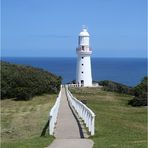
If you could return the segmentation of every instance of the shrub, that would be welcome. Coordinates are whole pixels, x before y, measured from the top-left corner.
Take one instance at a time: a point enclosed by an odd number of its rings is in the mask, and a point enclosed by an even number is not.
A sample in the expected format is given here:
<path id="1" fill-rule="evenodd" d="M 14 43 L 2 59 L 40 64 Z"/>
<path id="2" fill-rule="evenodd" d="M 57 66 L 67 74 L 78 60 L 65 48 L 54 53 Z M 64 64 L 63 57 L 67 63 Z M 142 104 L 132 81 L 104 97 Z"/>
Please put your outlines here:
<path id="1" fill-rule="evenodd" d="M 105 81 L 99 81 L 99 85 L 103 86 L 103 89 L 107 91 L 112 91 L 120 93 L 131 94 L 133 94 L 133 91 L 131 87 L 124 85 L 120 83 L 115 82 L 107 80 L 103 80 Z"/>
<path id="2" fill-rule="evenodd" d="M 139 98 L 135 97 L 131 100 L 130 100 L 128 104 L 134 106 L 147 106 L 147 99 L 145 98 Z"/>
<path id="3" fill-rule="evenodd" d="M 61 83 L 62 78 L 55 75 L 51 73 L 38 68 L 34 68 L 30 66 L 27 66 L 15 64 L 11 64 L 7 62 L 1 62 L 1 81 L 2 79 L 1 86 L 1 99 L 14 98 L 16 97 L 17 100 L 27 100 L 36 95 L 40 95 L 44 93 L 56 93 L 59 91 Z"/>
<path id="4" fill-rule="evenodd" d="M 139 85 L 137 85 L 134 89 L 134 93 L 135 97 L 127 103 L 131 105 L 134 106 L 147 106 L 148 105 L 147 102 L 147 93 L 148 95 L 147 89 L 148 77 L 144 77 Z"/>
<path id="5" fill-rule="evenodd" d="M 16 94 L 16 100 L 30 100 L 32 98 L 32 94 L 30 90 L 26 88 L 20 88 L 22 87 L 18 88 L 17 87 Z"/>

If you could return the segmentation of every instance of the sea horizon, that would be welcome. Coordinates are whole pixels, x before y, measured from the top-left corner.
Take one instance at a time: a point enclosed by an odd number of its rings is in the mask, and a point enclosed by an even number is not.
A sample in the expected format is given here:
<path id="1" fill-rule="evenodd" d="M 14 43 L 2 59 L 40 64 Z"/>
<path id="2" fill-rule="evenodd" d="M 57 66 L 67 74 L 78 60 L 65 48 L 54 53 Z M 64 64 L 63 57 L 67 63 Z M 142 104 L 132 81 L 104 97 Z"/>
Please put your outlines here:
<path id="1" fill-rule="evenodd" d="M 144 76 L 147 76 L 147 58 L 137 57 L 138 58 L 132 57 L 133 58 L 125 57 L 120 58 L 118 57 L 91 57 L 92 72 L 92 76 L 94 81 L 109 80 L 124 84 L 130 86 L 136 86 L 141 81 Z M 70 82 L 75 79 L 76 71 L 76 65 L 77 57 L 1 57 L 1 61 L 11 62 L 11 63 L 27 65 L 32 66 L 37 68 L 41 68 L 59 76 L 61 76 L 63 79 L 62 83 L 66 83 Z"/>
<path id="2" fill-rule="evenodd" d="M 52 56 L 53 57 L 47 56 L 48 57 L 44 56 L 1 56 L 1 59 L 6 58 L 77 58 L 77 56 L 66 57 L 65 55 L 65 57 L 55 56 L 56 57 Z M 148 59 L 148 57 L 97 57 L 91 56 L 91 58 L 118 58 L 116 59 L 121 58 L 126 58 L 124 59 L 128 58 L 132 58 L 131 59 L 133 58 L 138 59 Z"/>

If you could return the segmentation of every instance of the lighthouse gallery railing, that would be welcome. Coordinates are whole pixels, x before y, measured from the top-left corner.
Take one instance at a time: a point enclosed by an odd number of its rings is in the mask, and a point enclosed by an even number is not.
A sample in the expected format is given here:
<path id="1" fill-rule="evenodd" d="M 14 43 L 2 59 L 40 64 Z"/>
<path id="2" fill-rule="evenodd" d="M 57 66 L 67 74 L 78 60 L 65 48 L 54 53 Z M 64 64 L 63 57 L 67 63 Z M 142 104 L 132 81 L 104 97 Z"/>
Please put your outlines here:
<path id="1" fill-rule="evenodd" d="M 69 102 L 71 106 L 75 109 L 78 114 L 84 121 L 86 125 L 86 126 L 91 134 L 92 135 L 94 135 L 95 131 L 95 116 L 94 112 L 90 109 L 84 104 L 75 98 L 68 89 L 68 86 L 66 86 L 66 91 L 68 99 Z"/>
<path id="2" fill-rule="evenodd" d="M 49 134 L 52 135 L 53 135 L 56 122 L 57 122 L 57 117 L 60 104 L 61 96 L 61 89 L 54 105 L 50 111 L 49 114 Z"/>

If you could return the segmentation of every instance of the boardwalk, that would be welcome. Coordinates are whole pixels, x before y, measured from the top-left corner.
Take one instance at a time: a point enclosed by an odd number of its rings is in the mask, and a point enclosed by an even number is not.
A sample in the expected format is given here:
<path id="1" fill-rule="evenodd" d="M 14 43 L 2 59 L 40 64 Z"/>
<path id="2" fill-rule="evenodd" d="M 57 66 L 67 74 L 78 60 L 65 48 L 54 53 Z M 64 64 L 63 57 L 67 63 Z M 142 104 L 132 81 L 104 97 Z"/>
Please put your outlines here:
<path id="1" fill-rule="evenodd" d="M 59 111 L 57 122 L 57 123 L 54 136 L 57 138 L 53 141 L 53 143 L 47 148 L 92 148 L 93 144 L 93 141 L 88 139 L 83 139 L 81 138 L 79 128 L 76 120 L 68 104 L 67 98 L 65 93 L 65 89 L 63 87 L 62 89 L 62 93 L 61 102 L 60 106 Z"/>

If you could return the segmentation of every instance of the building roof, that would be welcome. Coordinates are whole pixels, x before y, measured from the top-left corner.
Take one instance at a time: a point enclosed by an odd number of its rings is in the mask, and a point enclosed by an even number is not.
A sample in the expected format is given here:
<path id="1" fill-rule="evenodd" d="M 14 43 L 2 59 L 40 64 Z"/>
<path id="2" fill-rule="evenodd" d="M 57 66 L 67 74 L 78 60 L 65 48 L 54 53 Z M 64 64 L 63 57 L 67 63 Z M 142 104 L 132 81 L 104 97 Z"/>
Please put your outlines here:
<path id="1" fill-rule="evenodd" d="M 86 28 L 82 28 L 84 29 L 80 32 L 79 36 L 89 36 L 89 33 L 88 33 Z"/>

